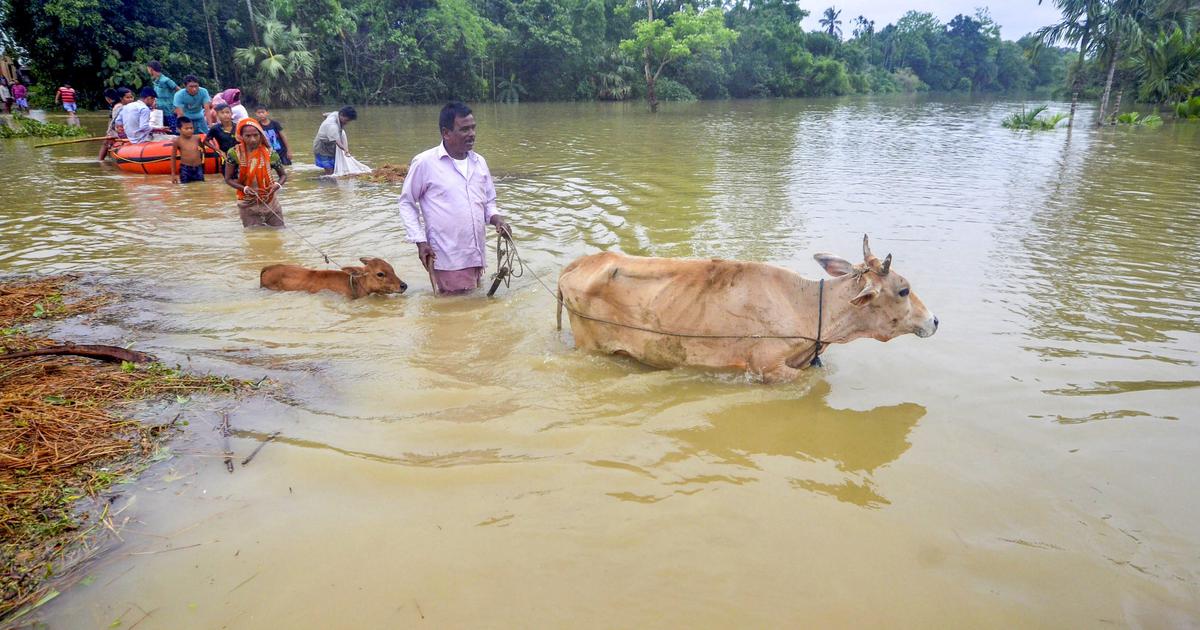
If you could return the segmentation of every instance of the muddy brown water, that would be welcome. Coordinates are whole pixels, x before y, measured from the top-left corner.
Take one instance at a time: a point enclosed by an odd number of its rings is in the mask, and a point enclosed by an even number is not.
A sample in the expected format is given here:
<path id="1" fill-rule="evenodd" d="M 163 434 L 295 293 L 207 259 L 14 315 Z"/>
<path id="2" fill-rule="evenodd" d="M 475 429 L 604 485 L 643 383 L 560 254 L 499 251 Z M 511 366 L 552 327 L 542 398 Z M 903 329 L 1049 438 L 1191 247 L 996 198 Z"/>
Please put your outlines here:
<path id="1" fill-rule="evenodd" d="M 1200 277 L 1194 271 L 1200 246 L 1200 125 L 1012 133 L 997 122 L 1021 103 L 930 98 L 710 102 L 668 106 L 656 117 L 636 105 L 561 104 L 479 107 L 479 150 L 489 161 L 530 271 L 495 299 L 434 299 L 398 220 L 395 186 L 318 179 L 308 152 L 321 110 L 278 111 L 298 157 L 282 200 L 289 223 L 340 262 L 383 256 L 412 287 L 406 296 L 348 302 L 335 295 L 272 294 L 257 288 L 257 271 L 268 263 L 322 264 L 295 232 L 243 232 L 228 188 L 215 181 L 183 187 L 93 164 L 94 145 L 32 149 L 32 141 L 1 142 L 0 273 L 82 272 L 131 296 L 103 325 L 63 331 L 124 343 L 196 369 L 277 379 L 280 394 L 244 399 L 231 411 L 239 463 L 268 433 L 281 432 L 249 465 L 227 474 L 213 432 L 219 400 L 172 403 L 154 412 L 191 418 L 187 435 L 115 504 L 122 535 L 79 582 L 37 612 L 50 628 L 177 628 L 430 627 L 1182 626 L 1200 619 L 1200 429 Z M 776 263 L 816 279 L 813 252 L 830 251 L 857 259 L 864 232 L 942 321 L 935 337 L 856 342 L 828 350 L 825 367 L 784 386 L 764 386 L 685 370 L 653 371 L 623 359 L 584 355 L 554 328 L 554 301 L 531 277 L 553 278 L 575 256 L 608 249 L 659 256 L 723 257 Z M 356 156 L 368 164 L 402 163 L 437 141 L 435 108 L 364 108 L 348 133 Z"/>

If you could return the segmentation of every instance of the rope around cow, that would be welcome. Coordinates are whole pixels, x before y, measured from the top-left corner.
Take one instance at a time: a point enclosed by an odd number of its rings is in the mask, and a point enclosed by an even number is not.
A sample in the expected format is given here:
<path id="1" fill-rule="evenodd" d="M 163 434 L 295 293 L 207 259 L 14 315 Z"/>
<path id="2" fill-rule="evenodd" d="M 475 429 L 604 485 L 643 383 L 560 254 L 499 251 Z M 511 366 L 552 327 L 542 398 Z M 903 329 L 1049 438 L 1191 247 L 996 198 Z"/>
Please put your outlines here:
<path id="1" fill-rule="evenodd" d="M 822 367 L 819 355 L 824 343 L 821 338 L 823 327 L 823 312 L 824 278 L 819 280 L 817 338 L 801 335 L 776 335 L 772 334 L 724 335 L 684 333 L 660 330 L 612 321 L 584 314 L 564 302 L 561 292 L 552 291 L 535 271 L 530 274 L 556 301 L 558 306 L 557 329 L 561 331 L 561 312 L 564 308 L 570 313 L 580 318 L 598 323 L 672 337 L 699 339 L 730 339 L 734 340 L 757 339 L 775 339 L 779 340 L 800 339 L 814 342 L 813 353 L 808 365 L 815 367 Z M 502 281 L 508 288 L 511 277 L 521 277 L 525 270 L 525 265 L 513 240 L 509 234 L 497 231 L 497 271 L 493 276 L 493 284 L 488 293 L 489 298 L 493 295 Z M 517 266 L 515 272 L 512 265 L 515 260 Z"/>

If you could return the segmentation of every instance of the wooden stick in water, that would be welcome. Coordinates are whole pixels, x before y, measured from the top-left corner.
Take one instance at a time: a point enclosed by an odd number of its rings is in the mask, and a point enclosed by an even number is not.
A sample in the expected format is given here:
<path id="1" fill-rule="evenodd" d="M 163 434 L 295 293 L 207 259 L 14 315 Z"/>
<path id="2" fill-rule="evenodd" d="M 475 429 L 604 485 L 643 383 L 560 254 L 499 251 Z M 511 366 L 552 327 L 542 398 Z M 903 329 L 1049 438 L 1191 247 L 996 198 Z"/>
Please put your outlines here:
<path id="1" fill-rule="evenodd" d="M 41 148 L 45 147 L 97 141 L 109 139 L 109 136 L 100 136 L 98 137 L 93 137 L 63 141 L 54 142 L 35 145 L 34 148 Z"/>
<path id="2" fill-rule="evenodd" d="M 230 441 L 230 437 L 231 433 L 228 413 L 222 413 L 222 423 L 220 426 L 222 433 L 224 456 L 224 463 L 229 473 L 234 473 L 234 466 L 232 457 L 233 453 Z"/>
<path id="3" fill-rule="evenodd" d="M 282 432 L 277 431 L 269 435 L 265 440 L 264 440 L 242 461 L 242 465 L 245 466 L 252 460 L 267 443 L 275 439 Z"/>

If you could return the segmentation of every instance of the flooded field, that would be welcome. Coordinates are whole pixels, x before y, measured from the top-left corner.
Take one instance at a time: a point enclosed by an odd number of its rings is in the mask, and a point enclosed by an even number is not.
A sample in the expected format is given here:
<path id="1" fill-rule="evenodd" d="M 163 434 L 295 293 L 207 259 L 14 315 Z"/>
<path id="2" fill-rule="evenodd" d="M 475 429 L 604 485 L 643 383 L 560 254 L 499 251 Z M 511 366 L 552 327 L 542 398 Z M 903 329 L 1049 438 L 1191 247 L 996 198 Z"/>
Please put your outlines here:
<path id="1" fill-rule="evenodd" d="M 495 298 L 436 299 L 399 222 L 396 185 L 320 179 L 308 153 L 321 110 L 278 111 L 298 158 L 281 201 L 293 231 L 243 231 L 230 189 L 215 179 L 186 187 L 96 164 L 93 144 L 33 149 L 33 141 L 0 141 L 6 176 L 0 184 L 0 273 L 78 273 L 130 296 L 90 327 L 63 331 L 156 354 L 167 363 L 277 383 L 271 394 L 246 398 L 230 412 L 238 463 L 274 431 L 280 434 L 247 465 L 227 473 L 214 428 L 221 409 L 201 399 L 153 410 L 190 420 L 172 458 L 157 464 L 114 505 L 126 527 L 82 581 L 37 612 L 50 628 L 151 628 L 536 627 L 1186 626 L 1200 617 L 1200 416 L 1200 277 L 1191 270 L 1200 249 L 1200 124 L 1168 124 L 1158 129 L 1093 128 L 1087 108 L 1074 131 L 1013 132 L 998 125 L 1020 102 L 899 98 L 672 104 L 653 117 L 637 105 L 560 104 L 480 107 L 478 151 L 488 159 L 528 271 Z M 688 370 L 654 371 L 627 360 L 579 353 L 554 326 L 555 301 L 532 276 L 552 282 L 569 260 L 595 251 L 764 261 L 820 278 L 811 254 L 827 250 L 859 261 L 864 232 L 942 321 L 937 336 L 835 346 L 794 384 L 767 386 Z M 333 294 L 278 294 L 258 288 L 259 268 L 279 262 L 323 266 L 302 235 L 345 265 L 364 255 L 386 258 L 411 288 L 404 296 L 347 301 Z M 353 154 L 368 165 L 401 164 L 438 141 L 435 108 L 364 108 L 348 130 Z"/>

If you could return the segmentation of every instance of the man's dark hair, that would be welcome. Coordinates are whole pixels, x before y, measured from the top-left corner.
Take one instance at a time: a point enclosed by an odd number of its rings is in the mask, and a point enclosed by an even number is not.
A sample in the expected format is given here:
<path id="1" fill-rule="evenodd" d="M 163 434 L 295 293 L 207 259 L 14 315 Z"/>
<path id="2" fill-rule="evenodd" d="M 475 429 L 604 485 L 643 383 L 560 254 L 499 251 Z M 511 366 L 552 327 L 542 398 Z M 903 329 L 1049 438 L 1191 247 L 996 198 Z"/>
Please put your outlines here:
<path id="1" fill-rule="evenodd" d="M 347 119 L 352 121 L 357 119 L 357 113 L 354 107 L 350 106 L 346 106 L 339 109 L 339 114 Z"/>
<path id="2" fill-rule="evenodd" d="M 185 125 L 194 126 L 194 122 L 190 117 L 184 116 L 179 118 L 177 122 L 177 126 L 181 127 Z"/>
<path id="3" fill-rule="evenodd" d="M 200 80 L 194 75 L 190 74 L 184 77 L 183 82 L 184 86 L 194 82 L 198 85 L 200 84 Z"/>
<path id="4" fill-rule="evenodd" d="M 154 88 L 150 86 L 144 86 L 139 93 L 139 98 L 143 98 L 152 97 L 156 96 L 156 92 Z"/>
<path id="5" fill-rule="evenodd" d="M 255 108 L 254 112 L 261 111 L 265 111 L 269 112 L 269 111 L 268 107 L 264 104 L 260 104 Z"/>
<path id="6" fill-rule="evenodd" d="M 70 83 L 69 82 L 65 82 L 64 81 L 63 86 L 67 88 L 71 88 L 72 87 Z"/>
<path id="7" fill-rule="evenodd" d="M 472 110 L 461 101 L 453 101 L 446 104 L 442 109 L 439 116 L 439 130 L 446 129 L 453 131 L 456 118 L 465 117 L 472 114 Z"/>
<path id="8" fill-rule="evenodd" d="M 231 108 L 228 104 L 224 103 L 219 103 L 221 104 L 216 105 L 214 109 L 214 111 L 220 112 L 219 111 L 231 109 Z"/>
<path id="9" fill-rule="evenodd" d="M 117 99 L 118 100 L 122 99 L 126 94 L 130 94 L 132 92 L 130 88 L 124 87 L 120 87 L 116 89 Z"/>
<path id="10" fill-rule="evenodd" d="M 146 63 L 147 67 L 157 72 L 162 73 L 162 65 L 158 60 L 153 60 Z"/>
<path id="11" fill-rule="evenodd" d="M 114 101 L 119 100 L 119 94 L 117 90 L 112 88 L 106 88 L 103 93 L 104 97 L 109 100 Z"/>

